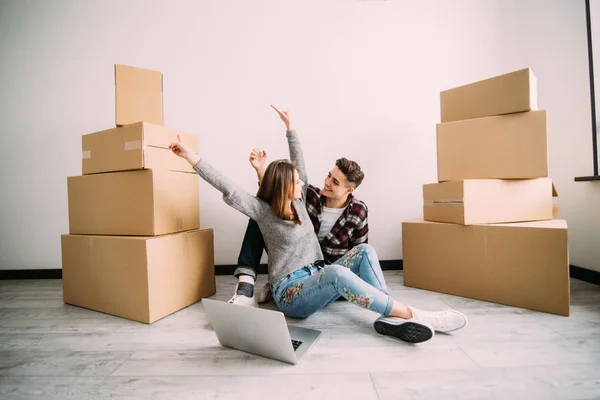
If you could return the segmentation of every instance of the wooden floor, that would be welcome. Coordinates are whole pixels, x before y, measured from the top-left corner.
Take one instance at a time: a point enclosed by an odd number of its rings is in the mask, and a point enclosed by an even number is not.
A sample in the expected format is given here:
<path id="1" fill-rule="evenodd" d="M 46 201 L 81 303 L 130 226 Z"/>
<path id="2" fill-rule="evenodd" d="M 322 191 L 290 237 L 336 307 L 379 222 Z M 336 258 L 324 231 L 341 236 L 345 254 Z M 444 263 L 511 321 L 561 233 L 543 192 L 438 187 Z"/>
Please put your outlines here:
<path id="1" fill-rule="evenodd" d="M 437 334 L 431 341 L 417 345 L 410 345 L 375 333 L 371 327 L 376 315 L 345 302 L 336 302 L 306 320 L 288 320 L 294 324 L 323 330 L 323 335 L 303 360 L 295 366 L 220 347 L 200 302 L 150 325 L 146 325 L 63 304 L 60 280 L 24 281 L 0 281 L 0 399 L 321 399 L 600 399 L 600 287 L 572 279 L 572 315 L 568 318 L 403 287 L 401 271 L 386 271 L 387 283 L 399 300 L 426 309 L 455 308 L 468 314 L 469 326 L 454 334 Z M 236 283 L 232 276 L 217 276 L 217 299 L 228 300 Z"/>

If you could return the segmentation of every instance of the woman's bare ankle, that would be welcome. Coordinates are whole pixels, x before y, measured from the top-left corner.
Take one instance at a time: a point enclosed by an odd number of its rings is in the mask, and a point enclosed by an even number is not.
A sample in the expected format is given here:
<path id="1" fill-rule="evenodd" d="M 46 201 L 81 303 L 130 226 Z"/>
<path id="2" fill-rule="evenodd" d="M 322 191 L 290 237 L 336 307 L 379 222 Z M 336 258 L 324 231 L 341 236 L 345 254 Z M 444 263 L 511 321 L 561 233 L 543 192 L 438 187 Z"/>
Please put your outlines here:
<path id="1" fill-rule="evenodd" d="M 410 309 L 406 306 L 396 301 L 394 301 L 392 310 L 390 314 L 390 316 L 397 317 L 405 319 L 411 319 L 412 317 L 412 313 Z"/>

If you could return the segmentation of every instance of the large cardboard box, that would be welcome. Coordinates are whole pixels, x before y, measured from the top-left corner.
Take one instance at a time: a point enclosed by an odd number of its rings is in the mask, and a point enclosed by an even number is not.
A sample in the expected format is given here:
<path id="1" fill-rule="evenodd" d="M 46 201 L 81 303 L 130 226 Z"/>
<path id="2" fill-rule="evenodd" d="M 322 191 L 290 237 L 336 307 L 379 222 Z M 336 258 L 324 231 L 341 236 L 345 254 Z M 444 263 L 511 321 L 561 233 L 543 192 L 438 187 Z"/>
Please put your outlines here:
<path id="1" fill-rule="evenodd" d="M 441 122 L 447 122 L 528 111 L 537 109 L 537 86 L 536 79 L 530 68 L 520 70 L 478 81 L 441 92 L 440 96 L 441 104 Z"/>
<path id="2" fill-rule="evenodd" d="M 546 110 L 514 114 L 437 124 L 437 148 L 438 182 L 466 179 L 518 179 L 544 177 L 548 177 L 548 156 Z"/>
<path id="3" fill-rule="evenodd" d="M 428 184 L 423 185 L 424 213 L 424 219 L 428 221 L 445 222 L 466 225 L 489 223 L 502 223 L 544 220 L 549 220 L 553 218 L 553 196 L 557 194 L 550 177 L 524 180 L 500 180 L 496 179 L 478 180 L 465 180 Z"/>
<path id="4" fill-rule="evenodd" d="M 187 172 L 193 172 L 193 169 L 187 161 L 174 155 L 169 148 L 170 143 L 177 141 L 177 134 L 193 151 L 198 152 L 199 145 L 197 135 L 181 132 L 145 122 L 140 122 L 124 126 L 82 135 L 82 171 L 83 175 L 98 173 L 142 169 L 160 169 Z"/>
<path id="5" fill-rule="evenodd" d="M 567 226 L 564 220 L 545 221 L 491 225 L 474 225 L 470 226 L 422 221 L 404 222 L 402 228 L 404 283 L 407 286 L 528 309 L 568 316 L 570 308 L 569 268 Z"/>
<path id="6" fill-rule="evenodd" d="M 67 177 L 69 220 L 69 234 L 119 235 L 134 235 L 149 236 L 167 234 L 200 228 L 199 215 L 199 179 L 197 175 L 180 172 L 153 170 L 132 171 Z"/>
<path id="7" fill-rule="evenodd" d="M 130 66 L 115 64 L 115 116 L 116 126 L 121 126 L 137 122 L 144 121 L 161 125 L 163 124 L 163 77 L 161 72 Z"/>
<path id="8" fill-rule="evenodd" d="M 145 323 L 151 323 L 215 293 L 214 256 L 213 233 L 212 229 L 204 229 L 157 237 L 138 237 L 67 235 L 61 237 L 62 249 L 63 298 L 66 303 Z"/>

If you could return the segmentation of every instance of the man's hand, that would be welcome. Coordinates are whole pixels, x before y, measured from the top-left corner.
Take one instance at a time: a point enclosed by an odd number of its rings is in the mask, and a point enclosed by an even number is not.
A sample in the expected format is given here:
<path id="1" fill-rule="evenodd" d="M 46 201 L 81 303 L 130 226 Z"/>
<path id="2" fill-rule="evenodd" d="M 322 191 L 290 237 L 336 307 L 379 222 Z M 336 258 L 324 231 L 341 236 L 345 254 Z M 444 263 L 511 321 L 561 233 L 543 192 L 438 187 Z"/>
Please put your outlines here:
<path id="1" fill-rule="evenodd" d="M 254 148 L 250 154 L 249 159 L 249 161 L 253 168 L 258 171 L 260 170 L 264 171 L 267 157 L 267 153 L 263 150 L 258 148 Z"/>
<path id="2" fill-rule="evenodd" d="M 262 181 L 265 171 L 265 165 L 267 157 L 267 153 L 263 150 L 258 148 L 254 148 L 249 156 L 249 160 L 252 166 L 255 170 L 258 178 L 259 186 Z"/>
<path id="3" fill-rule="evenodd" d="M 290 115 L 289 111 L 282 111 L 278 110 L 275 106 L 271 105 L 272 108 L 277 112 L 284 123 L 285 123 L 287 132 L 288 131 L 293 129 L 291 127 Z"/>

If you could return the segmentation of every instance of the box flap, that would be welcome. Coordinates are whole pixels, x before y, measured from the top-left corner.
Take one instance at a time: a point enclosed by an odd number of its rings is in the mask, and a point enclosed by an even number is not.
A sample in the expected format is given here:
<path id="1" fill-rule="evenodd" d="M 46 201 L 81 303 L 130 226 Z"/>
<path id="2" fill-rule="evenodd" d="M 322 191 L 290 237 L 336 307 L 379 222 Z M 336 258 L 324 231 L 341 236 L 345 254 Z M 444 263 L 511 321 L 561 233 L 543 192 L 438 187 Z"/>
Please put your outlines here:
<path id="1" fill-rule="evenodd" d="M 442 203 L 449 204 L 462 204 L 464 200 L 464 185 L 463 181 L 450 181 L 448 182 L 427 184 L 423 185 L 423 196 L 424 204 Z"/>
<path id="2" fill-rule="evenodd" d="M 553 182 L 552 187 L 552 196 L 554 197 L 558 197 L 558 194 L 554 184 Z"/>
<path id="3" fill-rule="evenodd" d="M 145 122 L 143 123 L 144 139 L 144 145 L 167 149 L 172 142 L 177 141 L 177 136 L 179 135 L 183 142 L 195 152 L 199 152 L 199 140 L 197 135 L 180 131 L 155 124 Z"/>
<path id="4" fill-rule="evenodd" d="M 481 225 L 496 226 L 514 227 L 525 228 L 537 228 L 554 229 L 558 229 L 563 230 L 568 228 L 566 220 L 558 219 L 549 220 L 526 222 L 513 223 L 493 224 L 483 224 Z"/>
<path id="5" fill-rule="evenodd" d="M 195 171 L 191 165 L 187 161 L 180 157 L 176 157 L 170 150 L 160 147 L 147 146 L 144 151 L 144 168 L 149 169 L 155 169 L 175 171 L 190 173 L 195 173 Z"/>
<path id="6" fill-rule="evenodd" d="M 145 121 L 161 125 L 163 124 L 163 81 L 161 72 L 146 69 L 123 65 L 115 64 L 114 68 L 115 72 L 115 120 L 117 126 L 122 126 L 136 122 Z"/>
<path id="7" fill-rule="evenodd" d="M 537 86 L 537 79 L 533 72 L 531 68 L 527 68 L 529 72 L 529 76 L 530 94 L 529 92 L 531 105 L 532 110 L 536 110 L 538 109 Z"/>
<path id="8" fill-rule="evenodd" d="M 566 220 L 558 219 L 551 220 L 535 221 L 527 222 L 505 223 L 483 224 L 477 224 L 472 226 L 482 226 L 503 227 L 501 226 L 510 227 L 533 228 L 563 229 L 568 229 Z M 428 224 L 451 225 L 455 225 L 441 222 L 426 221 L 423 219 L 414 219 L 416 220 L 404 221 L 403 224 Z M 467 229 L 466 225 L 464 228 Z"/>
<path id="9" fill-rule="evenodd" d="M 553 218 L 555 218 L 563 207 L 562 205 L 553 205 Z"/>

